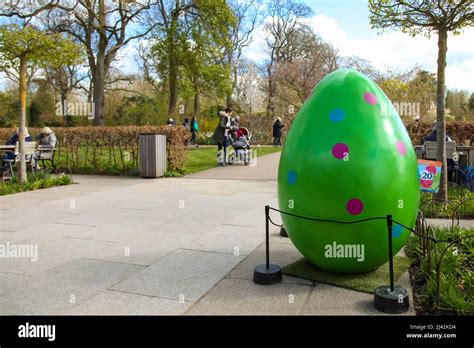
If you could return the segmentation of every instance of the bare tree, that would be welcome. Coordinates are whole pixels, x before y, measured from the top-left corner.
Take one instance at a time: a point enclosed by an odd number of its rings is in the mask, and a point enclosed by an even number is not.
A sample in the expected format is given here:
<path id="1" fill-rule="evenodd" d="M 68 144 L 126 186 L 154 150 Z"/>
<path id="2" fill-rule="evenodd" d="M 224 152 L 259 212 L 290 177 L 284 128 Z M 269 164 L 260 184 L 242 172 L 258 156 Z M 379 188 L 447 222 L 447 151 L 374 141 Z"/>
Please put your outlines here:
<path id="1" fill-rule="evenodd" d="M 276 109 L 276 103 L 275 98 L 277 91 L 277 85 L 274 77 L 278 64 L 285 62 L 290 62 L 295 56 L 295 46 L 297 46 L 297 33 L 307 27 L 302 21 L 302 19 L 312 14 L 312 10 L 307 5 L 291 0 L 276 0 L 268 2 L 268 11 L 269 21 L 265 24 L 266 42 L 270 52 L 270 60 L 266 67 L 268 79 L 268 98 L 267 115 L 274 117 Z"/>
<path id="2" fill-rule="evenodd" d="M 51 67 L 51 65 L 45 69 L 46 80 L 52 85 L 55 91 L 59 94 L 61 106 L 63 116 L 66 116 L 66 125 L 71 126 L 71 119 L 67 113 L 68 107 L 67 105 L 69 100 L 70 94 L 75 90 L 81 88 L 82 84 L 89 76 L 87 72 L 84 72 L 80 65 L 68 66 Z"/>
<path id="3" fill-rule="evenodd" d="M 299 55 L 294 57 L 291 61 L 285 62 L 279 65 L 275 75 L 275 79 L 279 86 L 277 93 L 277 97 L 288 105 L 292 105 L 297 111 L 311 93 L 314 87 L 324 76 L 337 69 L 337 51 L 329 44 L 324 42 L 311 31 L 301 32 L 297 35 L 300 39 L 297 41 L 302 45 L 294 49 L 299 52 Z"/>
<path id="4" fill-rule="evenodd" d="M 229 108 L 233 106 L 232 95 L 236 90 L 238 75 L 238 71 L 243 49 L 251 43 L 252 39 L 252 35 L 255 29 L 259 24 L 261 20 L 259 13 L 259 7 L 256 0 L 230 0 L 228 2 L 233 12 L 236 19 L 236 25 L 230 28 L 230 38 L 231 44 L 226 54 L 226 62 L 229 66 L 231 73 L 231 85 L 232 93 L 227 96 L 226 103 Z"/>
<path id="5" fill-rule="evenodd" d="M 262 86 L 265 82 L 261 75 L 258 67 L 254 62 L 241 59 L 237 70 L 237 79 L 234 94 L 233 102 L 245 113 L 251 115 L 256 112 L 261 111 L 264 106 L 265 96 L 264 90 L 262 90 Z"/>
<path id="6" fill-rule="evenodd" d="M 78 42 L 83 45 L 91 72 L 93 91 L 93 99 L 95 106 L 95 114 L 94 125 L 104 125 L 104 112 L 105 86 L 108 72 L 119 50 L 133 40 L 146 36 L 158 22 L 145 21 L 145 16 L 155 1 L 115 1 L 111 2 L 104 0 L 74 0 L 62 1 L 58 0 L 30 2 L 26 4 L 18 0 L 0 6 L 0 16 L 5 16 L 44 23 L 50 31 L 66 33 Z"/>

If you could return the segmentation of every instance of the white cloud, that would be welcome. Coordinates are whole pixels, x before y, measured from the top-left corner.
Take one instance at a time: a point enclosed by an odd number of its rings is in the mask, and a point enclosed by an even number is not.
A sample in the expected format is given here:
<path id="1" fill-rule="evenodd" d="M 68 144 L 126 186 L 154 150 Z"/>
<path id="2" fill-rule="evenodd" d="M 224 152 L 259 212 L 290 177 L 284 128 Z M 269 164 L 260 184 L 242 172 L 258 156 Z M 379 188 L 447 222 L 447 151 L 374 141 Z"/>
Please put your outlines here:
<path id="1" fill-rule="evenodd" d="M 339 50 L 340 55 L 347 56 L 355 55 L 368 60 L 379 69 L 388 66 L 392 67 L 409 68 L 416 64 L 436 74 L 437 64 L 437 37 L 426 38 L 422 36 L 412 37 L 399 31 L 391 31 L 378 35 L 374 34 L 363 38 L 354 38 L 349 36 L 334 18 L 323 15 L 317 15 L 305 20 L 321 38 L 330 43 Z M 446 83 L 448 88 L 467 89 L 474 92 L 474 28 L 469 28 L 462 34 L 457 36 L 449 35 L 448 40 L 448 64 L 446 70 Z M 262 26 L 255 31 L 254 40 L 244 53 L 244 57 L 258 61 L 267 57 L 265 50 L 265 35 Z"/>

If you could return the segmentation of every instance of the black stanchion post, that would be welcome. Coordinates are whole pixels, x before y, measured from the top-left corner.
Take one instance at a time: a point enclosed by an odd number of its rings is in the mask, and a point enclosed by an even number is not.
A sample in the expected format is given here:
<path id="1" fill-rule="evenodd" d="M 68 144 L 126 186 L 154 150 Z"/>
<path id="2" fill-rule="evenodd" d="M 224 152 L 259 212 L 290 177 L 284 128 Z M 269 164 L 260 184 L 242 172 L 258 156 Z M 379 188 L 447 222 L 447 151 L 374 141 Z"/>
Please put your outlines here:
<path id="1" fill-rule="evenodd" d="M 270 267 L 269 252 L 269 207 L 267 204 L 265 207 L 266 231 L 266 265 L 267 271 Z"/>
<path id="2" fill-rule="evenodd" d="M 408 291 L 404 288 L 400 286 L 394 286 L 393 256 L 393 247 L 392 234 L 393 220 L 392 215 L 387 215 L 388 245 L 389 261 L 390 285 L 386 286 L 386 285 L 376 288 L 374 292 L 374 305 L 377 310 L 388 313 L 393 313 L 391 314 L 406 312 L 409 308 L 409 302 Z"/>
<path id="3" fill-rule="evenodd" d="M 387 215 L 387 220 L 388 238 L 388 242 L 389 262 L 390 282 L 390 288 L 393 293 L 394 290 L 394 283 L 393 262 L 393 247 L 392 232 L 393 222 L 392 215 Z"/>
<path id="4" fill-rule="evenodd" d="M 281 267 L 275 264 L 270 264 L 269 241 L 269 225 L 270 221 L 269 214 L 270 208 L 267 204 L 265 207 L 265 213 L 266 225 L 265 223 L 266 231 L 266 243 L 265 241 L 266 249 L 266 263 L 258 265 L 254 268 L 254 272 L 253 279 L 254 283 L 261 285 L 268 285 L 277 283 L 281 282 L 282 278 L 282 272 Z"/>

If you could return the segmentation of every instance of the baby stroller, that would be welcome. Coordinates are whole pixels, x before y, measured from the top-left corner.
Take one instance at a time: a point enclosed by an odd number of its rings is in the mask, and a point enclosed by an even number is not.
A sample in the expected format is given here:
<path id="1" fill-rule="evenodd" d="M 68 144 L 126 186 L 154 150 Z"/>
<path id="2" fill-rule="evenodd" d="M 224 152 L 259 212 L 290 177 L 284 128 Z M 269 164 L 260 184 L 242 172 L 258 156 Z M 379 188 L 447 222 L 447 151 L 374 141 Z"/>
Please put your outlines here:
<path id="1" fill-rule="evenodd" d="M 230 132 L 230 137 L 232 142 L 232 146 L 234 150 L 229 156 L 228 163 L 231 165 L 237 162 L 243 161 L 246 166 L 250 163 L 251 157 L 250 143 L 251 135 L 249 131 L 245 128 L 238 128 L 237 130 Z"/>

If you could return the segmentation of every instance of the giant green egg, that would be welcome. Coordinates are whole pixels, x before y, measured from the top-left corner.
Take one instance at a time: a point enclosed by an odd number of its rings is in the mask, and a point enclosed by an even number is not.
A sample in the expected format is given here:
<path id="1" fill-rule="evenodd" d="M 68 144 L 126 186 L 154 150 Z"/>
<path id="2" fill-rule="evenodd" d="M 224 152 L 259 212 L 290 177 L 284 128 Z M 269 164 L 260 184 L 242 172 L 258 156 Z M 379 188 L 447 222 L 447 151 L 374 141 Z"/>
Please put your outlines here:
<path id="1" fill-rule="evenodd" d="M 342 69 L 329 74 L 317 85 L 300 110 L 292 124 L 281 154 L 278 176 L 278 197 L 280 210 L 296 215 L 312 218 L 350 222 L 391 215 L 396 222 L 393 227 L 393 254 L 397 253 L 405 243 L 411 232 L 399 224 L 412 228 L 416 220 L 420 194 L 416 155 L 405 127 L 393 105 L 377 84 L 359 72 L 349 69 Z M 387 220 L 381 219 L 349 224 L 340 224 L 332 222 L 318 222 L 283 214 L 282 219 L 291 240 L 299 251 L 313 264 L 325 270 L 342 273 L 364 273 L 375 269 L 388 261 L 388 241 Z"/>

